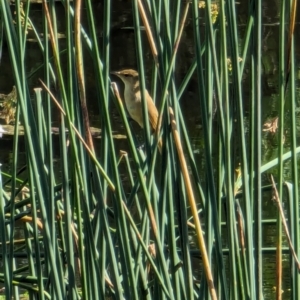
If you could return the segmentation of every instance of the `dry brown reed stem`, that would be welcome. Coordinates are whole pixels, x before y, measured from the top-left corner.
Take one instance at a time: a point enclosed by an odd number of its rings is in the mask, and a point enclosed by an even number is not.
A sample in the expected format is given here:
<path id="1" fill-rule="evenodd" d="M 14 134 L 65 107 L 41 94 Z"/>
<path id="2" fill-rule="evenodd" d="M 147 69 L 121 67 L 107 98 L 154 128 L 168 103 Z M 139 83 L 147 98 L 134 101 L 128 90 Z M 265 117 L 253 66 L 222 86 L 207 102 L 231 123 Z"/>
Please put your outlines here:
<path id="1" fill-rule="evenodd" d="M 52 22 L 49 11 L 48 6 L 46 1 L 44 0 L 43 3 L 43 5 L 47 21 L 50 36 L 50 40 L 52 48 L 54 60 L 57 70 L 60 64 L 59 55 L 57 47 L 57 45 L 53 29 Z"/>
<path id="2" fill-rule="evenodd" d="M 238 206 L 236 211 L 237 221 L 237 225 L 238 233 L 240 244 L 242 251 L 243 256 L 245 253 L 245 241 L 244 230 L 244 226 L 243 215 L 240 206 Z"/>
<path id="3" fill-rule="evenodd" d="M 77 67 L 79 63 L 79 71 L 77 70 L 79 84 L 79 88 L 81 103 L 83 114 L 84 124 L 86 137 L 88 141 L 89 148 L 93 150 L 93 145 L 92 138 L 89 125 L 87 108 L 85 103 L 85 92 L 83 92 L 84 88 L 83 75 L 83 71 L 80 71 L 82 67 L 82 58 L 77 60 Z M 52 48 L 55 65 L 57 70 L 59 70 L 60 63 L 59 54 L 55 37 L 53 29 L 52 21 L 50 15 L 48 7 L 47 2 L 44 0 L 43 3 L 44 8 L 50 35 L 50 40 Z M 77 52 L 82 50 L 78 43 L 81 45 L 80 30 L 80 17 L 76 20 L 75 21 L 75 39 L 77 39 L 77 46 L 76 49 L 77 49 L 76 53 L 78 57 L 83 55 Z M 59 86 L 63 93 L 65 96 L 65 91 L 63 86 Z M 80 9 L 81 4 L 79 0 L 78 5 Z M 76 13 L 80 16 L 81 15 L 80 14 Z M 60 83 L 60 80 L 57 81 Z M 81 63 L 81 67 L 80 66 Z"/>
<path id="4" fill-rule="evenodd" d="M 187 3 L 185 7 L 185 8 L 181 22 L 180 27 L 180 29 L 176 40 L 173 48 L 173 52 L 172 54 L 171 61 L 170 65 L 172 65 L 175 60 L 179 46 L 183 31 L 184 26 L 187 16 L 189 8 L 189 3 Z M 159 117 L 156 130 L 156 135 L 159 136 L 159 133 L 162 121 L 162 114 L 160 114 Z M 167 89 L 166 92 L 167 93 L 168 93 Z M 163 97 L 165 96 L 164 94 Z"/>
<path id="5" fill-rule="evenodd" d="M 97 166 L 102 174 L 105 178 L 108 184 L 108 185 L 113 192 L 115 191 L 115 187 L 114 185 L 108 177 L 106 173 L 99 163 L 93 152 L 89 147 L 77 129 L 71 121 L 70 124 L 75 133 L 79 139 L 83 144 L 86 149 L 90 155 L 90 156 Z M 48 88 L 40 78 L 39 80 L 43 87 L 48 93 L 58 108 L 65 117 L 66 115 L 66 114 L 64 110 L 61 106 L 57 100 Z"/>
<path id="6" fill-rule="evenodd" d="M 272 175 L 271 174 L 271 178 L 274 195 L 273 194 L 273 199 L 276 203 L 278 207 L 281 217 L 282 222 L 287 239 L 289 246 L 291 252 L 294 258 L 298 271 L 300 272 L 300 264 L 296 253 L 293 246 L 290 236 L 287 224 L 282 206 L 280 200 L 278 192 Z"/>
<path id="7" fill-rule="evenodd" d="M 75 3 L 75 29 L 74 27 L 75 35 L 75 44 L 76 64 L 76 68 L 78 81 L 80 101 L 81 106 L 82 110 L 84 127 L 85 131 L 85 137 L 88 145 L 90 149 L 94 152 L 94 148 L 93 141 L 91 133 L 90 128 L 89 116 L 86 101 L 86 95 L 83 65 L 82 45 L 81 38 L 81 20 L 82 0 L 77 0 Z"/>
<path id="8" fill-rule="evenodd" d="M 144 25 L 145 29 L 148 39 L 153 56 L 155 62 L 157 67 L 159 66 L 158 59 L 158 55 L 156 46 L 154 40 L 152 32 L 150 27 L 149 22 L 147 17 L 142 3 L 141 0 L 138 0 L 138 7 L 142 21 Z"/>
<path id="9" fill-rule="evenodd" d="M 202 256 L 202 260 L 209 290 L 212 299 L 214 300 L 218 299 L 214 285 L 213 278 L 209 261 L 206 248 L 205 241 L 202 232 L 200 217 L 198 214 L 197 207 L 190 179 L 186 162 L 184 155 L 180 138 L 177 128 L 176 122 L 175 118 L 174 113 L 171 107 L 169 107 L 169 112 L 172 131 L 180 163 L 182 173 L 187 193 L 189 202 L 191 209 L 195 225 L 198 243 L 199 248 Z"/>

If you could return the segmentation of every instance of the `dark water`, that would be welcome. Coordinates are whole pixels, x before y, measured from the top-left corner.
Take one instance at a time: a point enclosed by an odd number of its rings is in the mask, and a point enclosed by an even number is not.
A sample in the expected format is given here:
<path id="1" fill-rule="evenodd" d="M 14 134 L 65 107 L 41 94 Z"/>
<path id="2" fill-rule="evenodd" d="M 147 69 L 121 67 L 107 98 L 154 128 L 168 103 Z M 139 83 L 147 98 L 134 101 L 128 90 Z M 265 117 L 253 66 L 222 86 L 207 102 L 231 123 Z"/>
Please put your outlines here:
<path id="1" fill-rule="evenodd" d="M 263 13 L 263 38 L 262 42 L 263 52 L 262 59 L 263 65 L 262 82 L 263 92 L 262 123 L 268 118 L 277 114 L 278 96 L 278 64 L 279 16 L 281 1 L 263 1 L 264 8 Z M 112 29 L 111 34 L 111 70 L 126 68 L 137 68 L 134 32 L 130 28 L 126 29 L 121 28 L 129 27 L 133 24 L 130 1 L 113 1 Z M 195 114 L 195 108 L 200 106 L 197 96 L 197 84 L 196 79 L 192 79 L 181 101 L 181 107 L 186 119 L 196 158 L 200 162 L 202 161 L 200 133 L 201 129 L 201 120 L 199 113 Z M 187 22 L 176 63 L 176 80 L 179 85 L 195 56 L 192 26 Z M 96 83 L 93 74 L 93 65 L 86 63 L 86 70 L 87 95 L 91 126 L 100 128 L 98 105 L 97 107 Z M 275 299 L 275 257 L 272 253 L 264 256 L 264 287 L 265 299 Z M 14 81 L 8 53 L 5 46 L 0 66 L 0 93 L 6 94 L 11 91 Z M 43 58 L 36 42 L 32 41 L 27 43 L 26 65 L 28 73 L 40 66 Z M 0 161 L 3 165 L 3 171 L 10 172 L 12 159 L 12 140 L 6 137 L 0 140 Z M 248 1 L 241 0 L 237 6 L 238 18 L 240 22 L 239 32 L 242 38 L 247 25 L 245 16 L 247 13 Z M 152 55 L 144 35 L 144 56 L 147 78 L 147 87 L 152 86 L 150 81 L 153 64 Z M 263 163 L 276 156 L 276 141 L 270 140 L 266 137 L 263 143 Z M 115 107 L 111 104 L 111 113 L 115 121 L 113 129 L 117 135 L 126 133 Z M 290 277 L 288 262 L 284 266 L 283 299 L 290 299 L 289 282 Z M 275 226 L 265 226 L 264 230 L 266 238 L 264 246 L 274 246 L 276 241 L 272 238 L 275 234 Z M 31 20 L 41 28 L 40 20 L 41 6 L 37 4 L 31 6 Z M 266 213 L 272 212 L 272 216 L 276 216 L 276 209 L 270 199 L 270 194 L 266 194 L 264 198 L 264 206 Z M 64 12 L 61 5 L 57 3 L 57 10 L 58 30 L 63 33 L 63 29 Z M 38 86 L 38 78 L 43 76 L 41 69 L 29 81 L 31 91 Z M 249 104 L 250 91 L 246 84 L 243 91 L 246 110 Z M 127 150 L 127 144 L 126 139 L 116 139 L 117 149 Z M 25 148 L 21 141 L 19 156 L 20 162 L 25 159 Z M 299 45 L 300 37 L 299 22 L 295 31 L 295 43 Z M 95 5 L 95 14 L 102 15 L 102 3 Z M 102 20 L 98 20 L 98 29 L 99 43 L 102 43 L 101 25 Z M 298 46 L 296 56 L 296 61 L 300 61 L 300 52 Z M 59 42 L 62 50 L 65 42 L 63 37 Z M 95 147 L 100 146 L 100 139 L 95 139 Z M 288 165 L 285 170 L 286 176 L 290 171 Z M 58 160 L 59 154 L 58 147 L 55 152 Z M 295 66 L 300 74 L 300 64 Z M 245 118 L 245 125 L 249 121 Z M 90 59 L 86 55 L 87 62 Z M 284 260 L 288 259 L 284 255 Z"/>

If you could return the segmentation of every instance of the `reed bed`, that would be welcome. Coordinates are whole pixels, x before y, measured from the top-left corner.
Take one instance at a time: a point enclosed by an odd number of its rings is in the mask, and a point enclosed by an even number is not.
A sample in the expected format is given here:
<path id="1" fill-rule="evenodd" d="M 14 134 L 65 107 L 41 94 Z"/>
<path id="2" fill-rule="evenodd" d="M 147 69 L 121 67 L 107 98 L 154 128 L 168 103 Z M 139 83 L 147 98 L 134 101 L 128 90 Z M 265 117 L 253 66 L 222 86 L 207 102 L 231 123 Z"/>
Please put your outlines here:
<path id="1" fill-rule="evenodd" d="M 0 172 L 0 216 L 1 258 L 0 279 L 6 299 L 151 299 L 264 299 L 264 279 L 265 257 L 270 253 L 277 256 L 272 262 L 276 275 L 276 299 L 282 299 L 283 257 L 289 260 L 290 299 L 299 299 L 299 201 L 297 156 L 300 150 L 297 141 L 297 87 L 294 32 L 297 1 L 282 1 L 280 9 L 278 79 L 278 116 L 268 123 L 269 134 L 277 135 L 278 141 L 275 157 L 266 162 L 263 158 L 263 150 L 262 87 L 262 3 L 256 0 L 249 2 L 244 31 L 240 31 L 236 4 L 232 1 L 192 1 L 187 3 L 180 0 L 132 1 L 132 21 L 135 38 L 136 63 L 142 90 L 146 88 L 144 47 L 150 47 L 153 60 L 151 90 L 159 111 L 161 126 L 152 137 L 146 120 L 143 133 L 144 148 L 139 148 L 117 87 L 111 84 L 110 72 L 111 58 L 111 16 L 115 1 L 103 0 L 102 16 L 96 15 L 93 1 L 61 1 L 65 14 L 65 48 L 59 44 L 55 1 L 43 2 L 41 17 L 43 29 L 42 36 L 30 18 L 32 3 L 16 0 L 13 9 L 6 0 L 0 0 L 0 56 L 5 44 L 9 52 L 17 94 L 17 104 L 10 173 Z M 101 128 L 101 147 L 95 147 L 90 128 L 86 91 L 86 62 L 83 58 L 83 48 L 87 50 L 93 66 Z M 31 97 L 28 79 L 36 74 L 26 72 L 27 30 L 31 26 L 43 56 L 42 75 Z M 196 82 L 198 102 L 193 111 L 201 118 L 202 129 L 199 134 L 202 146 L 193 143 L 182 107 L 187 86 Z M 193 33 L 194 59 L 180 83 L 176 78 L 178 52 L 182 46 L 182 36 L 188 27 Z M 114 120 L 110 112 L 111 105 L 117 108 L 127 137 L 127 148 L 120 152 L 113 137 Z M 263 219 L 264 191 L 273 191 L 277 212 L 272 220 Z M 19 122 L 25 127 L 26 165 L 21 167 L 18 154 L 20 145 Z M 273 246 L 265 246 L 263 233 L 265 224 L 273 224 L 275 229 Z M 53 110 L 60 115 L 58 139 L 52 134 Z M 59 142 L 59 165 L 55 169 L 54 140 Z M 100 17 L 104 21 L 100 37 L 95 21 Z M 289 180 L 284 176 L 284 164 L 290 164 Z M 156 150 L 159 138 L 163 140 L 162 154 Z M 243 96 L 246 84 L 250 91 L 248 99 Z M 147 121 L 147 106 L 143 100 L 143 113 Z M 199 148 L 202 153 L 201 163 L 196 155 Z M 22 232 L 22 239 L 15 238 L 17 230 Z M 289 138 L 288 145 L 284 138 L 287 131 Z M 24 260 L 22 266 L 18 262 L 19 256 Z"/>

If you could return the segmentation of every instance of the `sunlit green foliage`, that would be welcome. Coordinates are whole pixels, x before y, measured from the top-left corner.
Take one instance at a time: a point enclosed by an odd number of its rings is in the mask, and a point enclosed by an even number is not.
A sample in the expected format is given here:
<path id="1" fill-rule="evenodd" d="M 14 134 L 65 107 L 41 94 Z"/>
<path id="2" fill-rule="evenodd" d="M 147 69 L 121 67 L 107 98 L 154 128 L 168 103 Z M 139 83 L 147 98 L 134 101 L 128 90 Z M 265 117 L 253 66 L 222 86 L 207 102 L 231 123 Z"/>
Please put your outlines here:
<path id="1" fill-rule="evenodd" d="M 293 18 L 287 2 L 282 0 L 279 43 L 279 72 L 277 85 L 279 90 L 279 119 L 271 120 L 266 126 L 278 135 L 277 160 L 262 162 L 262 28 L 262 1 L 250 1 L 242 34 L 237 23 L 236 2 L 230 1 L 206 2 L 205 8 L 200 8 L 197 0 L 186 3 L 180 0 L 144 1 L 132 0 L 132 12 L 136 49 L 136 57 L 141 87 L 145 87 L 145 47 L 149 47 L 153 56 L 152 91 L 160 91 L 157 104 L 162 120 L 159 135 L 163 140 L 162 155 L 157 152 L 157 137 L 152 138 L 147 125 L 144 130 L 145 148 L 138 148 L 122 103 L 111 86 L 109 71 L 111 50 L 110 45 L 112 0 L 102 1 L 102 16 L 97 15 L 91 0 L 84 1 L 84 10 L 79 2 L 61 1 L 65 11 L 65 48 L 58 41 L 55 1 L 43 2 L 42 16 L 43 32 L 39 34 L 29 17 L 31 6 L 29 1 L 22 6 L 19 0 L 15 1 L 15 16 L 7 0 L 0 0 L 0 46 L 2 51 L 4 37 L 10 57 L 17 94 L 17 106 L 10 173 L 0 173 L 0 221 L 1 257 L 0 280 L 3 284 L 6 299 L 22 299 L 25 291 L 30 299 L 209 299 L 262 299 L 263 287 L 264 250 L 279 251 L 273 268 L 281 269 L 282 253 L 288 249 L 282 246 L 281 215 L 270 222 L 278 226 L 273 248 L 266 249 L 263 243 L 262 226 L 267 221 L 262 219 L 263 191 L 271 188 L 263 185 L 262 174 L 272 168 L 278 184 L 279 198 L 283 199 L 283 163 L 287 160 L 291 165 L 290 183 L 286 184 L 287 206 L 286 212 L 295 253 L 299 256 L 299 217 L 298 182 L 296 117 L 295 54 L 293 39 L 293 26 L 289 27 L 290 37 L 286 36 L 285 24 L 287 12 Z M 101 127 L 101 147 L 95 148 L 87 126 L 84 62 L 81 47 L 87 50 L 93 67 Z M 43 55 L 43 75 L 34 91 L 34 100 L 30 93 L 25 58 L 28 27 L 34 34 Z M 197 86 L 196 97 L 198 101 L 193 110 L 201 120 L 202 129 L 197 140 L 192 140 L 182 108 L 187 87 L 192 82 Z M 179 83 L 176 78 L 178 48 L 182 47 L 182 33 L 185 29 L 193 32 L 193 60 Z M 119 152 L 113 137 L 113 125 L 115 121 L 109 110 L 111 106 L 117 107 L 126 132 L 128 144 L 127 151 Z M 289 257 L 291 264 L 291 289 L 295 299 L 300 298 L 299 277 L 294 258 Z M 19 160 L 19 122 L 25 127 L 26 167 L 21 166 Z M 53 111 L 60 115 L 59 138 L 53 136 Z M 283 149 L 284 128 L 289 128 L 290 142 L 285 155 Z M 94 18 L 104 19 L 100 42 Z M 60 144 L 59 165 L 53 151 L 54 141 Z M 277 276 L 276 291 L 282 292 L 281 276 Z M 289 105 L 289 120 L 285 123 L 285 102 Z M 248 99 L 244 99 L 244 86 L 250 90 Z M 88 22 L 85 28 L 80 17 L 83 13 Z M 22 238 L 15 238 L 17 229 L 22 232 Z M 23 265 L 18 264 L 18 257 L 23 257 Z M 142 44 L 142 37 L 149 42 Z"/>

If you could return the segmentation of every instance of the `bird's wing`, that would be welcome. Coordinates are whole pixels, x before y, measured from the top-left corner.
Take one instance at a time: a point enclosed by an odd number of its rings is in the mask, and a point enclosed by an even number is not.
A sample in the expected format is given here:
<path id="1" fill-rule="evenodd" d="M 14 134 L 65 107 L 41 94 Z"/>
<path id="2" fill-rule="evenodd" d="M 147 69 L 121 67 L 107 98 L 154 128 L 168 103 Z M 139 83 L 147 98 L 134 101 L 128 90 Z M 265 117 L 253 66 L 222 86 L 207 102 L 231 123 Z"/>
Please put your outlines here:
<path id="1" fill-rule="evenodd" d="M 156 135 L 157 133 L 158 135 L 157 128 L 158 124 L 158 120 L 159 114 L 158 116 L 158 111 L 153 101 L 148 101 L 147 106 L 148 104 L 148 111 L 152 111 L 151 115 L 149 112 L 148 116 L 151 129 L 152 133 Z M 158 142 L 158 148 L 160 153 L 162 153 L 162 139 L 160 138 Z"/>
<path id="2" fill-rule="evenodd" d="M 152 133 L 154 133 L 156 131 L 158 120 L 158 111 L 153 101 L 151 100 L 152 101 L 148 101 L 147 105 L 148 107 L 148 111 L 151 113 L 148 113 L 148 116 Z"/>

